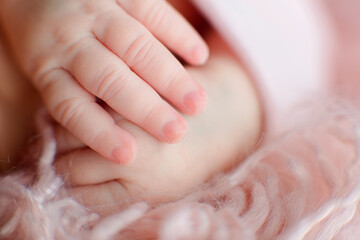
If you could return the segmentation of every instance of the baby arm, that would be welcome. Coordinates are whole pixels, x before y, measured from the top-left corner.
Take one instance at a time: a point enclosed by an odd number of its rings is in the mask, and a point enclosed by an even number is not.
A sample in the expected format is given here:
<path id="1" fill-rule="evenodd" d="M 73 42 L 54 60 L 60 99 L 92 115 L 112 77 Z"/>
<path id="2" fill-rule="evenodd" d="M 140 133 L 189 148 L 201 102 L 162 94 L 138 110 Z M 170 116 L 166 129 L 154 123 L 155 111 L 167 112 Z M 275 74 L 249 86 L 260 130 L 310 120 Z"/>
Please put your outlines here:
<path id="1" fill-rule="evenodd" d="M 80 140 L 106 158 L 118 162 L 126 163 L 136 158 L 136 141 L 127 131 L 115 124 L 113 118 L 98 104 L 97 99 L 101 99 L 118 113 L 164 142 L 176 142 L 184 136 L 187 126 L 185 120 L 170 104 L 187 114 L 196 114 L 202 111 L 207 101 L 206 93 L 190 76 L 165 46 L 169 48 L 191 64 L 201 64 L 206 61 L 208 53 L 206 44 L 190 25 L 167 3 L 161 0 L 61 0 L 14 0 L 0 2 L 0 20 L 6 36 L 16 58 L 27 75 L 39 91 L 51 115 Z"/>

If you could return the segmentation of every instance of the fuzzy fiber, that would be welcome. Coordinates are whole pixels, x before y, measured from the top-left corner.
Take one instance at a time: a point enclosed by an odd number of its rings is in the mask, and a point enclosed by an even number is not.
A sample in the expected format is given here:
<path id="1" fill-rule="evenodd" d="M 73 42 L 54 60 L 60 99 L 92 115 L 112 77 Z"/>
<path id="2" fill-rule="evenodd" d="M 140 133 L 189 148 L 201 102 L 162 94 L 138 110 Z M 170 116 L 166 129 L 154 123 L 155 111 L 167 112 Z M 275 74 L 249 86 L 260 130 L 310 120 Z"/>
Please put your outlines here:
<path id="1" fill-rule="evenodd" d="M 360 239 L 360 216 L 358 207 L 360 196 L 360 160 L 358 152 L 360 148 L 360 113 L 346 104 L 333 104 L 302 112 L 302 119 L 288 132 L 275 140 L 263 145 L 243 163 L 237 166 L 230 173 L 217 175 L 210 181 L 192 193 L 177 201 L 151 208 L 145 203 L 137 203 L 118 213 L 101 219 L 65 194 L 61 180 L 55 173 L 51 164 L 56 150 L 56 143 L 52 134 L 52 127 L 46 121 L 45 117 L 39 117 L 44 144 L 36 173 L 21 172 L 1 177 L 0 182 L 0 239 L 165 239 L 345 239 Z"/>

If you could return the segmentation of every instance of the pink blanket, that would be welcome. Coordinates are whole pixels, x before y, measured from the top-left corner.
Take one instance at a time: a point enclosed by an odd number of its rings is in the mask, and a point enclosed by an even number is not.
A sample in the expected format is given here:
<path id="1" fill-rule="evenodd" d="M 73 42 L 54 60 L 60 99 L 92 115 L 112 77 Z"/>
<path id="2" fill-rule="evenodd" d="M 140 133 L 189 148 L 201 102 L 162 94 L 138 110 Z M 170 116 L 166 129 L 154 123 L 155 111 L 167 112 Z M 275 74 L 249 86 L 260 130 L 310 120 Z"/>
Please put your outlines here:
<path id="1" fill-rule="evenodd" d="M 256 80 L 262 96 L 266 111 L 268 131 L 275 132 L 283 128 L 283 118 L 288 115 L 289 109 L 305 96 L 322 93 L 327 87 L 329 80 L 332 75 L 331 66 L 334 53 L 333 45 L 335 40 L 334 30 L 328 12 L 320 1 L 308 0 L 295 0 L 291 1 L 281 0 L 264 1 L 260 0 L 251 1 L 247 0 L 193 0 L 237 53 L 246 63 Z"/>

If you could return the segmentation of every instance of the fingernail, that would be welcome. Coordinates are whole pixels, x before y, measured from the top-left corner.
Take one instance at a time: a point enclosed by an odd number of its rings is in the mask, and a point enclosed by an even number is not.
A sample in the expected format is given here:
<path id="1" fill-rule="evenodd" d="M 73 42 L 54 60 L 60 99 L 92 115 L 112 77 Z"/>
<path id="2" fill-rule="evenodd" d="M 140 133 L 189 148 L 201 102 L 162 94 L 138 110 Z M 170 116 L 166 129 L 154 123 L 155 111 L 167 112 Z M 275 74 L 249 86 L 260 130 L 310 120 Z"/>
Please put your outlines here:
<path id="1" fill-rule="evenodd" d="M 163 128 L 163 132 L 165 137 L 168 142 L 175 142 L 179 140 L 185 135 L 185 131 L 186 127 L 183 123 L 177 120 L 175 120 L 168 122 Z"/>
<path id="2" fill-rule="evenodd" d="M 203 90 L 198 90 L 200 91 L 195 91 L 191 92 L 185 96 L 184 100 L 184 104 L 187 108 L 190 113 L 193 114 L 198 114 L 202 112 L 205 108 L 208 100 L 208 96 L 206 92 Z"/>
<path id="3" fill-rule="evenodd" d="M 120 145 L 116 147 L 115 147 L 112 152 L 112 155 L 116 163 L 123 164 L 127 164 L 133 161 L 134 157 L 134 150 L 130 147 L 124 145 Z"/>
<path id="4" fill-rule="evenodd" d="M 209 55 L 209 50 L 207 46 L 202 44 L 201 45 L 197 45 L 197 46 L 193 48 L 192 53 L 192 59 L 194 59 L 195 64 L 203 65 L 208 59 Z"/>

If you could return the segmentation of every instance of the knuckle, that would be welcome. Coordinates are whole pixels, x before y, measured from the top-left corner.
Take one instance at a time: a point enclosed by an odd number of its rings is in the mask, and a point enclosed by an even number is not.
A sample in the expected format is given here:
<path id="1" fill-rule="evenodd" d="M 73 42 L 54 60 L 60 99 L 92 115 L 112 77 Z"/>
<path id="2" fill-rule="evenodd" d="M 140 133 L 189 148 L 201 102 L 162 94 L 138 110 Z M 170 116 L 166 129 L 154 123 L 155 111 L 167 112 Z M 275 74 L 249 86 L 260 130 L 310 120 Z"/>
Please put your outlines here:
<path id="1" fill-rule="evenodd" d="M 141 34 L 130 43 L 124 54 L 123 59 L 128 65 L 131 68 L 136 68 L 140 63 L 143 67 L 143 65 L 147 65 L 154 60 L 155 55 L 153 53 L 155 49 L 155 43 L 154 41 L 148 33 L 145 33 Z"/>
<path id="2" fill-rule="evenodd" d="M 103 141 L 103 135 L 106 134 L 105 127 L 105 126 L 98 128 L 97 128 L 95 133 L 92 134 L 88 140 L 89 142 L 89 146 L 98 146 L 100 142 L 101 144 Z"/>
<path id="3" fill-rule="evenodd" d="M 131 14 L 138 18 L 141 21 L 143 21 L 143 17 L 147 14 L 149 9 L 151 9 L 151 8 L 155 1 L 156 2 L 159 0 L 134 0 L 130 1 L 122 0 L 117 0 L 120 4 L 121 6 L 126 8 L 127 10 L 131 12 Z"/>
<path id="4" fill-rule="evenodd" d="M 64 45 L 68 45 L 73 41 L 74 37 L 73 31 L 72 28 L 66 27 L 65 27 L 62 25 L 58 25 L 54 27 L 53 32 L 53 39 L 59 44 Z"/>
<path id="5" fill-rule="evenodd" d="M 65 46 L 62 53 L 61 57 L 62 57 L 64 62 L 70 62 L 71 66 L 75 64 L 79 61 L 83 61 L 84 55 L 88 52 L 93 51 L 95 48 L 94 44 L 93 46 L 94 41 L 93 37 L 89 35 L 85 35 L 87 36 L 82 36 L 75 39 Z"/>
<path id="6" fill-rule="evenodd" d="M 49 67 L 41 66 L 43 67 L 38 67 L 34 75 L 34 79 L 33 80 L 37 89 L 41 92 L 43 93 L 50 92 L 56 89 L 54 85 L 56 81 L 50 77 L 58 71 L 61 71 L 61 68 L 57 67 Z"/>
<path id="7" fill-rule="evenodd" d="M 170 72 L 168 77 L 167 77 L 165 82 L 161 84 L 162 89 L 158 91 L 167 92 L 168 92 L 172 90 L 173 89 L 178 87 L 177 85 L 180 83 L 184 82 L 184 79 L 186 79 L 183 72 L 179 70 L 175 69 L 174 70 Z"/>
<path id="8" fill-rule="evenodd" d="M 115 70 L 112 68 L 108 67 L 101 73 L 98 79 L 100 79 L 99 84 L 96 88 L 96 95 L 104 101 L 107 102 L 111 101 L 114 97 L 121 94 L 127 86 L 128 82 L 129 84 L 130 71 L 128 71 L 122 70 L 124 71 Z"/>
<path id="9" fill-rule="evenodd" d="M 98 13 L 100 7 L 101 7 L 99 3 L 101 1 L 83 1 L 83 4 L 82 9 L 85 13 L 89 15 L 93 15 L 97 13 Z"/>
<path id="10" fill-rule="evenodd" d="M 161 108 L 162 103 L 160 99 L 159 101 L 152 105 L 153 106 L 148 107 L 147 112 L 146 110 L 143 116 L 144 116 L 141 122 L 142 127 L 143 126 L 147 126 L 149 122 L 150 123 L 154 121 L 152 120 L 157 117 L 155 116 L 158 116 L 159 111 Z"/>
<path id="11" fill-rule="evenodd" d="M 168 17 L 169 12 L 166 5 L 163 1 L 153 1 L 153 5 L 152 3 L 148 8 L 147 11 L 144 16 L 143 21 L 143 23 L 147 26 L 152 29 L 161 29 L 165 28 L 169 26 L 169 15 Z"/>
<path id="12" fill-rule="evenodd" d="M 64 27 L 60 27 L 56 29 L 55 28 L 53 35 L 54 35 L 53 40 L 54 38 L 56 42 L 55 46 L 59 47 L 56 50 L 60 53 L 73 53 L 75 49 L 76 50 L 82 49 L 85 45 L 93 39 L 92 33 L 79 27 L 80 28 L 68 27 L 69 28 Z"/>
<path id="13" fill-rule="evenodd" d="M 80 124 L 82 117 L 83 113 L 86 109 L 86 105 L 87 101 L 86 101 L 81 98 L 75 97 L 73 98 L 69 98 L 61 101 L 56 105 L 54 106 L 53 111 L 52 110 L 54 116 L 65 128 L 70 129 L 75 129 Z"/>

